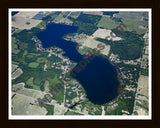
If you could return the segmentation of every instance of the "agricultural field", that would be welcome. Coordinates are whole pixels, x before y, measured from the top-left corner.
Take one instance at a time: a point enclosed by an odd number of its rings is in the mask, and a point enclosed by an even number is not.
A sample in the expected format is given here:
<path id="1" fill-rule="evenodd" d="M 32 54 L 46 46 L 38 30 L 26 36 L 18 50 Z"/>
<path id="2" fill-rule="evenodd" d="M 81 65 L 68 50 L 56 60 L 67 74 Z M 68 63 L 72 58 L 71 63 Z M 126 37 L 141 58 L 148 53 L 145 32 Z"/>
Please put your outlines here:
<path id="1" fill-rule="evenodd" d="M 99 22 L 97 26 L 100 27 L 107 29 L 114 29 L 121 23 L 117 22 L 116 22 L 109 17 L 103 16 Z"/>
<path id="2" fill-rule="evenodd" d="M 145 33 L 147 29 L 148 23 L 147 21 L 135 21 L 126 19 L 122 19 L 123 22 L 126 26 L 128 31 L 136 31 L 137 34 L 144 34 Z"/>
<path id="3" fill-rule="evenodd" d="M 77 19 L 78 18 L 81 12 L 73 12 L 68 16 L 75 19 Z"/>
<path id="4" fill-rule="evenodd" d="M 98 29 L 94 32 L 92 36 L 94 38 L 98 38 L 96 37 L 104 39 L 108 38 L 106 39 L 111 40 L 112 38 L 112 41 L 117 41 L 122 40 L 122 38 L 115 35 L 115 33 L 114 33 L 110 30 L 106 29 L 102 29 L 100 28 Z M 111 35 L 111 33 L 113 33 L 114 39 Z"/>
<path id="5" fill-rule="evenodd" d="M 12 100 L 12 114 L 15 115 L 45 115 L 47 114 L 47 110 L 43 107 L 37 106 L 39 105 L 31 105 L 34 104 L 36 99 L 35 99 L 31 97 L 26 96 L 18 94 L 16 94 Z"/>
<path id="6" fill-rule="evenodd" d="M 67 18 L 71 13 L 72 12 L 62 12 L 52 21 L 56 23 L 61 23 L 72 24 L 73 22 L 73 21 Z"/>
<path id="7" fill-rule="evenodd" d="M 31 29 L 31 28 L 36 26 L 37 25 L 42 21 L 40 20 L 31 19 L 35 16 L 35 15 L 39 13 L 40 12 L 33 12 L 25 11 L 27 12 L 23 11 L 25 12 L 20 12 L 13 16 L 12 19 L 13 19 L 12 22 L 12 26 L 20 29 Z"/>
<path id="8" fill-rule="evenodd" d="M 121 11 L 115 15 L 115 17 L 119 17 L 125 19 L 136 21 L 139 21 L 143 19 L 141 18 L 145 17 L 143 16 L 148 17 L 147 14 L 147 12 L 125 12 Z"/>
<path id="9" fill-rule="evenodd" d="M 149 85 L 148 87 L 149 78 L 150 77 L 141 75 L 138 81 L 138 85 L 139 85 L 137 89 L 137 93 L 143 95 L 147 97 L 149 97 Z"/>
<path id="10" fill-rule="evenodd" d="M 12 65 L 12 69 L 11 67 L 12 71 L 12 72 L 16 70 L 18 67 L 17 65 L 13 64 Z"/>
<path id="11" fill-rule="evenodd" d="M 11 66 L 13 67 L 12 70 L 12 79 L 15 79 L 20 76 L 23 72 L 24 71 L 20 68 L 16 68 L 19 66 Z"/>
<path id="12" fill-rule="evenodd" d="M 103 15 L 103 12 L 99 11 L 97 12 L 93 11 L 95 12 L 88 11 L 84 11 L 83 14 L 84 14 L 97 15 Z"/>
<path id="13" fill-rule="evenodd" d="M 68 111 L 63 115 L 84 115 L 73 111 Z"/>
<path id="14" fill-rule="evenodd" d="M 100 44 L 104 45 L 106 47 L 104 49 L 100 51 L 101 53 L 107 56 L 109 53 L 110 49 L 110 45 L 106 45 L 99 41 L 94 40 L 92 37 L 89 37 L 84 41 L 83 46 L 84 47 L 88 47 L 92 49 L 97 48 L 97 45 Z"/>
<path id="15" fill-rule="evenodd" d="M 138 85 L 137 92 L 135 100 L 134 112 L 132 113 L 135 115 L 148 115 L 149 105 L 149 100 L 148 102 L 149 96 L 149 82 L 148 84 L 149 80 L 149 78 L 150 77 L 146 76 L 141 75 L 138 81 Z"/>

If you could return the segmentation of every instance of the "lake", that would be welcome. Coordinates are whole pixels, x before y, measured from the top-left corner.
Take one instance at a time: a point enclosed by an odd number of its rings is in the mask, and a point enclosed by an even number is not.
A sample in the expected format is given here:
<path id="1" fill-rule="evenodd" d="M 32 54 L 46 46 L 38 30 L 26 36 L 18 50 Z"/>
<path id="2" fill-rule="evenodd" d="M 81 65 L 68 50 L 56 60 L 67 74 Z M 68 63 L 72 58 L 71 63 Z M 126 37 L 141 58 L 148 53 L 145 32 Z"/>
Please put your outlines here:
<path id="1" fill-rule="evenodd" d="M 80 72 L 75 75 L 77 76 L 71 76 L 74 78 L 82 85 L 86 92 L 87 97 L 92 103 L 101 105 L 102 104 L 106 103 L 114 99 L 118 94 L 119 80 L 118 82 L 117 72 L 114 66 L 106 59 L 100 56 L 96 56 L 93 60 L 89 62 L 85 68 Z M 52 46 L 56 46 L 64 50 L 65 52 L 63 55 L 67 57 L 71 60 L 77 63 L 78 63 L 82 60 L 84 60 L 82 55 L 78 52 L 76 48 L 77 44 L 71 41 L 67 41 L 63 39 L 63 36 L 69 33 L 73 33 L 77 32 L 78 28 L 73 26 L 57 24 L 48 24 L 46 29 L 43 31 L 37 34 L 37 37 L 41 40 L 43 48 L 47 48 Z"/>

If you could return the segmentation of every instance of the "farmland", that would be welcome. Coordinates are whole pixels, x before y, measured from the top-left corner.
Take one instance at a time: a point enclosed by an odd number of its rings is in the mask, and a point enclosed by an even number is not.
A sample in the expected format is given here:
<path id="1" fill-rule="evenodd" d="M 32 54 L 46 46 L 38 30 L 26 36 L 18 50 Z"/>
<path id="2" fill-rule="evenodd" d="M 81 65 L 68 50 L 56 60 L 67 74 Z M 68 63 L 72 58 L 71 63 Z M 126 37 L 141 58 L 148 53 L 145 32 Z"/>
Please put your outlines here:
<path id="1" fill-rule="evenodd" d="M 42 21 L 40 20 L 36 20 L 31 18 L 33 17 L 38 13 L 40 12 L 20 12 L 13 16 L 14 19 L 12 23 L 12 26 L 20 29 L 31 29 L 31 28 L 36 26 L 37 25 Z"/>
<path id="2" fill-rule="evenodd" d="M 149 90 L 148 83 L 149 81 L 148 76 L 145 76 L 141 75 L 138 81 L 137 95 L 136 96 L 134 110 L 134 114 L 137 115 L 135 114 L 142 115 L 148 115 L 149 104 L 148 100 L 149 96 L 149 92 L 148 88 Z"/>
<path id="3" fill-rule="evenodd" d="M 99 22 L 97 26 L 100 27 L 108 29 L 114 29 L 121 23 L 113 21 L 110 17 L 103 16 Z"/>

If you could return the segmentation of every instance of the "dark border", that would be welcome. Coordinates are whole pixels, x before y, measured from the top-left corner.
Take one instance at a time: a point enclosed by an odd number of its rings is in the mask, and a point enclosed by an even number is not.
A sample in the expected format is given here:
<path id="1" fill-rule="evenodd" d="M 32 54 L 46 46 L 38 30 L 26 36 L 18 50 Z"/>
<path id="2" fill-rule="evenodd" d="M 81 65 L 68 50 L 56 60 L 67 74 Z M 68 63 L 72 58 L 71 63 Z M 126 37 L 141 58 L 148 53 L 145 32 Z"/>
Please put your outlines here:
<path id="1" fill-rule="evenodd" d="M 1 58 L 0 65 L 1 77 L 0 92 L 0 120 L 2 125 L 6 128 L 15 128 L 22 127 L 27 128 L 34 127 L 32 128 L 39 127 L 39 128 L 46 127 L 59 127 L 57 128 L 66 127 L 73 127 L 77 128 L 82 127 L 110 127 L 132 127 L 157 128 L 160 124 L 160 97 L 159 93 L 160 87 L 160 82 L 158 81 L 160 70 L 158 63 L 159 62 L 158 57 L 158 46 L 160 43 L 158 39 L 158 29 L 160 21 L 160 3 L 158 3 L 158 0 L 134 0 L 130 1 L 126 0 L 44 0 L 46 1 L 38 0 L 1 0 L 0 17 L 0 30 L 1 28 L 0 47 Z M 95 120 L 57 120 L 42 120 L 44 121 L 38 120 L 35 121 L 31 120 L 8 120 L 8 8 L 152 8 L 152 120 Z"/>

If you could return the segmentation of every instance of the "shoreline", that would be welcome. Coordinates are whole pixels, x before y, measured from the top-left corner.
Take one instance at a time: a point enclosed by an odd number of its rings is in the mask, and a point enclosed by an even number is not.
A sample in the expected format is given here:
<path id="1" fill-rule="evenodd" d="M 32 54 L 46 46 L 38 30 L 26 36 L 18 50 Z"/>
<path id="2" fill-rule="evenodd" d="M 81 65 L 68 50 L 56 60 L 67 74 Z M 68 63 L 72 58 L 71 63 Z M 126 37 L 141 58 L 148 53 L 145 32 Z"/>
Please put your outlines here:
<path id="1" fill-rule="evenodd" d="M 101 55 L 97 55 L 95 56 L 99 56 L 106 60 L 115 68 L 117 74 L 117 78 L 119 83 L 118 87 L 119 85 L 117 92 L 117 96 L 110 101 L 106 102 L 107 103 L 102 104 L 99 106 L 105 105 L 109 103 L 114 101 L 114 100 L 118 98 L 118 96 L 123 92 L 122 89 L 123 91 L 122 83 L 119 72 L 118 67 L 113 64 L 108 58 L 108 56 L 106 57 L 107 56 L 103 56 L 100 54 Z M 85 92 L 86 99 L 87 99 L 91 102 L 87 97 L 86 92 L 82 84 L 76 79 L 71 76 L 71 74 L 72 70 L 76 67 L 78 63 L 74 63 L 72 60 L 73 66 L 74 67 L 71 67 L 69 71 L 63 75 L 68 75 L 73 79 L 77 81 L 81 86 Z M 45 25 L 46 27 L 40 30 L 42 30 L 42 31 L 46 29 L 48 24 L 50 24 L 51 23 L 47 23 L 49 22 L 45 23 Z M 75 42 L 73 43 L 76 43 L 76 49 L 78 53 L 79 44 Z M 99 104 L 96 104 L 92 103 L 92 104 L 96 105 L 100 105 Z M 53 22 L 54 23 L 51 22 L 52 25 L 53 24 L 57 24 Z M 65 36 L 61 37 L 65 40 L 63 37 Z M 64 25 L 66 24 L 61 24 Z M 71 24 L 70 26 L 72 26 Z M 38 28 L 40 28 L 39 26 Z M 82 56 L 84 56 L 83 54 Z"/>

